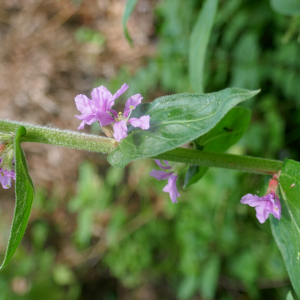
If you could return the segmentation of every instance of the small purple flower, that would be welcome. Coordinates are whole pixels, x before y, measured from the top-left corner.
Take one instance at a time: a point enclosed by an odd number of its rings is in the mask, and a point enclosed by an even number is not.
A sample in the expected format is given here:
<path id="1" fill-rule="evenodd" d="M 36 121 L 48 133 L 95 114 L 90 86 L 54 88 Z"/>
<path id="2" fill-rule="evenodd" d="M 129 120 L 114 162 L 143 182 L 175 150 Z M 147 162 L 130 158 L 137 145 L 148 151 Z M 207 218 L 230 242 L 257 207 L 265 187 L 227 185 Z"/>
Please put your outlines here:
<path id="1" fill-rule="evenodd" d="M 176 197 L 180 197 L 180 195 L 177 190 L 176 183 L 177 178 L 178 176 L 173 172 L 169 172 L 158 170 L 153 169 L 150 173 L 150 176 L 154 177 L 158 180 L 163 180 L 168 179 L 168 183 L 163 189 L 163 191 L 169 193 L 172 202 L 174 203 L 178 202 Z M 166 166 L 162 165 L 163 164 L 159 160 L 155 160 L 155 161 L 160 168 L 164 170 L 169 170 L 172 168 L 169 164 L 168 161 L 163 161 Z"/>
<path id="2" fill-rule="evenodd" d="M 281 216 L 281 205 L 278 196 L 273 192 L 270 193 L 262 197 L 258 197 L 257 195 L 248 194 L 244 196 L 241 200 L 241 203 L 246 204 L 247 204 L 252 207 L 255 207 L 256 211 L 256 216 L 258 220 L 260 223 L 264 223 L 268 218 L 270 213 L 274 215 L 274 217 L 280 220 Z"/>
<path id="3" fill-rule="evenodd" d="M 1 184 L 4 189 L 7 189 L 11 187 L 11 179 L 16 179 L 15 174 L 15 173 L 12 169 L 10 170 L 5 168 L 0 167 L 0 181 Z M 4 159 L 0 158 L 0 166 L 2 165 L 3 160 Z"/>
<path id="4" fill-rule="evenodd" d="M 118 113 L 111 108 L 114 104 L 114 100 L 127 90 L 129 85 L 123 84 L 121 88 L 113 95 L 103 86 L 96 88 L 92 91 L 92 101 L 83 95 L 76 96 L 75 101 L 78 109 L 83 115 L 75 117 L 83 121 L 77 129 L 83 129 L 85 124 L 91 125 L 93 122 L 98 121 L 103 126 L 107 126 L 113 124 L 114 133 L 113 136 L 118 142 L 127 136 L 127 123 L 129 123 L 135 127 L 139 127 L 145 130 L 150 128 L 150 115 L 140 117 L 139 119 L 135 118 L 129 118 L 133 109 L 135 109 L 138 104 L 140 104 L 143 98 L 140 94 L 133 95 L 127 100 L 124 111 L 123 113 Z"/>
<path id="5" fill-rule="evenodd" d="M 97 87 L 99 88 L 94 88 L 91 94 L 92 100 L 84 95 L 80 94 L 75 97 L 75 101 L 77 108 L 83 115 L 78 115 L 74 116 L 83 121 L 77 129 L 83 129 L 85 124 L 90 125 L 96 121 L 97 121 L 96 114 L 102 113 L 103 124 L 100 124 L 103 126 L 111 123 L 104 124 L 106 123 L 106 119 L 112 117 L 108 113 L 114 104 L 115 99 L 116 99 L 127 90 L 129 86 L 127 84 L 123 84 L 121 88 L 113 95 L 103 86 Z"/>

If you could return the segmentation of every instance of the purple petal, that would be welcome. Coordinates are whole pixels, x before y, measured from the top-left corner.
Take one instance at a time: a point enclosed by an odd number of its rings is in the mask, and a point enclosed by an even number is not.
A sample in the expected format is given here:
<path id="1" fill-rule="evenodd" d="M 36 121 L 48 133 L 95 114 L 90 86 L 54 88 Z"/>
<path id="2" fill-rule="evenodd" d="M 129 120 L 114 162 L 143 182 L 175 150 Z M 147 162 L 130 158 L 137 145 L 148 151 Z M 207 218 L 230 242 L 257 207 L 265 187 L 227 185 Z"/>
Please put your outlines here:
<path id="1" fill-rule="evenodd" d="M 138 119 L 136 118 L 132 118 L 127 121 L 131 124 L 131 125 L 135 127 L 139 127 L 145 130 L 149 129 L 150 125 L 149 122 L 150 124 L 150 116 L 148 115 L 144 116 L 143 116 Z"/>
<path id="2" fill-rule="evenodd" d="M 79 127 L 77 128 L 79 129 L 83 129 L 85 124 L 86 124 L 90 125 L 96 121 L 95 117 L 96 116 L 87 114 L 83 114 L 81 115 L 76 115 L 75 117 L 81 120 L 82 120 L 82 121 Z"/>
<path id="3" fill-rule="evenodd" d="M 261 204 L 261 198 L 256 195 L 248 194 L 243 197 L 242 198 L 240 202 L 244 204 L 248 204 L 249 206 L 254 207 Z"/>
<path id="4" fill-rule="evenodd" d="M 7 177 L 4 173 L 3 169 L 0 173 L 0 183 L 1 183 L 3 188 L 6 189 L 10 188 L 11 186 L 11 177 Z"/>
<path id="5" fill-rule="evenodd" d="M 256 216 L 258 220 L 260 223 L 264 223 L 267 219 L 269 216 L 269 212 L 266 208 L 266 205 L 269 203 L 265 201 L 261 201 L 263 202 L 259 205 L 255 207 L 256 211 Z"/>
<path id="6" fill-rule="evenodd" d="M 114 110 L 110 109 L 109 111 L 113 114 L 116 119 L 118 116 L 117 112 Z"/>
<path id="7" fill-rule="evenodd" d="M 166 169 L 165 170 L 167 169 L 171 169 L 171 165 L 170 167 L 168 161 L 162 161 L 168 166 L 163 166 L 161 162 L 159 162 L 161 161 L 156 159 L 155 161 L 158 166 L 162 169 Z"/>
<path id="8" fill-rule="evenodd" d="M 75 103 L 78 110 L 82 113 L 91 113 L 92 111 L 92 106 L 91 108 L 92 103 L 90 99 L 84 95 L 80 94 L 75 97 Z"/>
<path id="9" fill-rule="evenodd" d="M 163 180 L 167 179 L 171 176 L 172 176 L 173 173 L 168 173 L 164 171 L 158 170 L 153 169 L 150 173 L 150 176 L 154 177 L 158 180 Z"/>
<path id="10" fill-rule="evenodd" d="M 273 214 L 275 218 L 280 219 L 281 217 L 281 205 L 279 199 L 275 193 L 271 193 L 263 197 L 262 198 L 262 199 L 265 198 L 265 200 L 268 200 L 267 203 L 266 207 L 265 207 L 268 212 Z"/>
<path id="11" fill-rule="evenodd" d="M 92 101 L 94 105 L 97 109 L 99 111 L 103 111 L 107 112 L 113 105 L 114 103 L 114 99 L 112 95 L 109 90 L 105 87 L 103 86 L 101 86 L 97 88 L 94 88 L 91 94 L 92 98 Z"/>
<path id="12" fill-rule="evenodd" d="M 136 106 L 140 104 L 143 98 L 140 94 L 136 94 L 132 96 L 126 101 L 124 112 L 124 117 L 125 115 L 126 119 L 130 111 L 136 108 Z"/>
<path id="13" fill-rule="evenodd" d="M 176 183 L 177 177 L 179 176 L 175 175 L 173 175 L 168 179 L 168 183 L 163 189 L 163 191 L 169 193 L 171 200 L 174 203 L 178 202 L 177 199 L 177 197 L 180 197 L 180 195 L 177 190 Z"/>
<path id="14" fill-rule="evenodd" d="M 129 87 L 125 82 L 121 87 L 113 96 L 113 100 L 115 100 L 117 98 L 126 91 Z"/>
<path id="15" fill-rule="evenodd" d="M 120 140 L 126 137 L 127 137 L 127 126 L 125 121 L 123 120 L 120 121 L 115 123 L 114 123 L 113 127 L 114 131 L 114 135 L 113 135 L 115 139 L 119 142 L 120 142 Z"/>
<path id="16" fill-rule="evenodd" d="M 78 129 L 79 130 L 84 129 L 84 126 L 86 122 L 84 121 L 82 121 L 79 126 Z"/>
<path id="17" fill-rule="evenodd" d="M 113 117 L 108 113 L 104 111 L 98 111 L 96 115 L 97 120 L 98 120 L 101 125 L 101 126 L 105 126 L 110 124 L 114 122 L 115 121 Z"/>
<path id="18" fill-rule="evenodd" d="M 7 169 L 3 171 L 4 175 L 7 177 L 13 178 L 15 181 L 15 172 L 12 170 L 7 170 Z"/>
<path id="19" fill-rule="evenodd" d="M 241 200 L 241 203 L 246 204 L 250 206 L 255 207 L 256 211 L 256 216 L 260 223 L 264 223 L 269 216 L 270 212 L 271 213 L 273 214 L 275 218 L 280 219 L 281 217 L 281 205 L 279 200 L 277 196 L 275 193 L 271 193 L 261 197 L 259 197 L 255 195 L 248 194 L 244 196 Z"/>

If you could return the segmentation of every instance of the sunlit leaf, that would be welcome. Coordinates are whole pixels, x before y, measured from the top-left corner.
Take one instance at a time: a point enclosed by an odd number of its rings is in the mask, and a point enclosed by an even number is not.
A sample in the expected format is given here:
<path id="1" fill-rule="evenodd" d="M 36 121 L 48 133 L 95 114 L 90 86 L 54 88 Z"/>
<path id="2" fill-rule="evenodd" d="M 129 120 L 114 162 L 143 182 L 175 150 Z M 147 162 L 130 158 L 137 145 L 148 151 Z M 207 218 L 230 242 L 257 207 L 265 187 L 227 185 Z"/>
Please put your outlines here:
<path id="1" fill-rule="evenodd" d="M 294 300 L 294 298 L 291 292 L 290 291 L 287 295 L 287 296 L 286 300 Z"/>
<path id="2" fill-rule="evenodd" d="M 248 128 L 251 118 L 251 112 L 247 109 L 240 107 L 235 107 L 227 113 L 225 117 L 211 130 L 197 139 L 195 141 L 196 148 L 200 150 L 216 152 L 224 152 L 237 142 L 242 136 Z M 185 179 L 184 188 L 185 188 L 196 182 L 201 179 L 208 169 L 209 168 L 194 165 L 190 165 L 187 171 Z"/>
<path id="3" fill-rule="evenodd" d="M 207 48 L 217 9 L 218 4 L 218 0 L 206 0 L 201 11 L 200 11 L 198 19 L 193 29 L 190 39 L 189 64 L 189 71 L 190 83 L 194 92 L 197 93 L 203 93 L 204 91 L 203 82 L 204 66 L 206 50 Z"/>
<path id="4" fill-rule="evenodd" d="M 108 156 L 108 160 L 114 167 L 121 168 L 125 166 L 130 162 L 140 158 L 151 157 L 175 148 L 193 140 L 204 134 L 213 128 L 224 116 L 235 105 L 256 95 L 260 91 L 252 91 L 235 88 L 229 88 L 219 92 L 204 94 L 177 94 L 158 98 L 151 103 L 141 104 L 133 111 L 132 117 L 138 118 L 143 115 L 150 115 L 150 128 L 146 130 L 130 127 L 128 137 L 122 140 L 118 147 Z"/>
<path id="5" fill-rule="evenodd" d="M 286 160 L 280 176 L 280 188 L 282 211 L 282 215 L 280 220 L 276 219 L 272 216 L 270 217 L 272 231 L 275 239 L 282 254 L 286 267 L 288 273 L 294 289 L 299 298 L 300 296 L 300 201 L 299 197 L 300 193 L 300 163 L 290 160 Z"/>
<path id="6" fill-rule="evenodd" d="M 26 134 L 26 130 L 24 126 L 20 126 L 15 133 L 14 147 L 15 151 L 15 170 L 16 174 L 15 191 L 16 202 L 15 203 L 15 209 L 11 229 L 11 231 L 5 255 L 4 260 L 0 268 L 1 269 L 6 266 L 12 257 L 15 251 L 24 235 L 29 218 L 32 204 L 34 196 L 34 187 L 28 172 L 26 161 L 23 151 L 20 146 L 20 138 Z"/>

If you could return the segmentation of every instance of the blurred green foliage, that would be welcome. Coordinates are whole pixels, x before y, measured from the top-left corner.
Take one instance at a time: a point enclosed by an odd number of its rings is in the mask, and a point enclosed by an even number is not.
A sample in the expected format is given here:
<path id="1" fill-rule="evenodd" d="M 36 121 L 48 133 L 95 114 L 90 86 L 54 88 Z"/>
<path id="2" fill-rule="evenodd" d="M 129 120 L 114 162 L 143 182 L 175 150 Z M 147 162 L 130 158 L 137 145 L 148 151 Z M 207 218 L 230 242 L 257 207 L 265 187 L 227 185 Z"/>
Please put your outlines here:
<path id="1" fill-rule="evenodd" d="M 75 35 L 76 40 L 81 43 L 88 43 L 95 44 L 101 46 L 105 43 L 105 37 L 99 32 L 94 30 L 87 27 L 80 27 L 80 28 L 76 30 Z"/>
<path id="2" fill-rule="evenodd" d="M 156 180 L 148 175 L 155 163 L 148 160 L 134 162 L 124 170 L 109 169 L 105 175 L 90 163 L 86 162 L 80 166 L 77 192 L 67 203 L 67 213 L 72 214 L 75 222 L 68 246 L 81 257 L 74 262 L 60 261 L 60 248 L 55 241 L 57 237 L 64 239 L 62 225 L 48 219 L 47 214 L 56 215 L 61 208 L 58 200 L 38 190 L 34 205 L 34 212 L 44 217 L 31 222 L 23 244 L 8 267 L 0 275 L 0 299 L 118 299 L 115 286 L 106 285 L 104 278 L 113 279 L 130 290 L 151 286 L 158 299 L 269 299 L 280 300 L 285 298 L 290 286 L 281 255 L 272 237 L 268 222 L 262 225 L 255 219 L 255 210 L 238 202 L 244 194 L 250 193 L 263 195 L 265 182 L 263 176 L 244 174 L 229 170 L 210 169 L 200 181 L 183 192 L 179 185 L 179 204 L 172 204 L 167 194 L 161 192 L 166 182 Z M 299 161 L 300 93 L 300 47 L 295 34 L 289 34 L 294 18 L 281 15 L 273 11 L 268 0 L 253 1 L 249 0 L 220 1 L 205 60 L 205 92 L 212 92 L 231 86 L 262 90 L 259 96 L 242 105 L 252 110 L 252 122 L 245 135 L 229 152 L 278 159 L 289 157 Z M 114 92 L 125 82 L 131 86 L 126 95 L 140 93 L 149 101 L 160 94 L 191 92 L 188 74 L 189 37 L 195 23 L 203 1 L 163 0 L 156 6 L 157 54 L 146 61 L 144 66 L 134 73 L 125 65 L 109 83 L 100 78 L 94 85 L 104 84 Z M 100 296 L 95 292 L 87 296 L 87 278 L 98 279 L 99 289 L 105 290 Z M 77 32 L 79 42 L 89 42 L 95 39 L 91 33 L 82 29 Z M 179 184 L 183 185 L 185 174 L 181 174 Z"/>

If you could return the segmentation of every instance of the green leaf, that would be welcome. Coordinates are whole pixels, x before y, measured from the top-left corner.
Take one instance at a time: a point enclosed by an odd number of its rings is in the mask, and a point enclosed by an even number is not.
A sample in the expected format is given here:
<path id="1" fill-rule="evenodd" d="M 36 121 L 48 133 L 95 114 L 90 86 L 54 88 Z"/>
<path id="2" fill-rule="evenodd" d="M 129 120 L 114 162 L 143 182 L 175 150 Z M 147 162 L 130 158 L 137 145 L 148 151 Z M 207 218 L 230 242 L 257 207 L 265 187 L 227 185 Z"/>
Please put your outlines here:
<path id="1" fill-rule="evenodd" d="M 189 73 L 190 83 L 192 88 L 194 92 L 199 93 L 204 93 L 203 81 L 204 67 L 206 50 L 208 45 L 209 39 L 211 33 L 218 4 L 218 0 L 206 0 L 204 4 L 202 9 L 199 14 L 198 19 L 194 27 L 190 37 L 189 65 Z"/>
<path id="2" fill-rule="evenodd" d="M 202 150 L 212 152 L 224 152 L 237 142 L 242 136 L 247 129 L 250 123 L 251 119 L 251 112 L 247 109 L 240 107 L 235 107 L 227 113 L 225 117 L 211 130 L 194 141 L 198 150 Z M 184 189 L 201 179 L 208 169 L 209 168 L 190 165 L 185 178 Z"/>
<path id="3" fill-rule="evenodd" d="M 128 131 L 128 137 L 122 140 L 118 147 L 108 156 L 108 161 L 115 167 L 120 168 L 124 167 L 131 161 L 141 158 L 151 157 L 175 148 L 193 140 L 204 134 L 213 128 L 223 117 L 229 110 L 237 104 L 250 98 L 257 94 L 260 91 L 251 91 L 243 89 L 233 88 L 229 88 L 218 92 L 206 94 L 178 94 L 166 96 L 158 98 L 151 103 L 141 104 L 132 112 L 132 117 L 138 118 L 144 115 L 150 115 L 150 128 L 146 130 L 130 127 Z"/>
<path id="4" fill-rule="evenodd" d="M 294 298 L 291 292 L 291 290 L 287 295 L 287 296 L 286 300 L 294 300 Z"/>
<path id="5" fill-rule="evenodd" d="M 299 298 L 300 296 L 300 204 L 299 200 L 300 188 L 300 163 L 290 160 L 286 160 L 280 176 L 280 188 L 282 212 L 280 221 L 272 216 L 270 218 L 272 233 L 282 254 L 286 267 L 288 273 L 294 289 Z"/>
<path id="6" fill-rule="evenodd" d="M 123 15 L 122 21 L 123 31 L 126 38 L 130 45 L 133 46 L 133 43 L 127 28 L 127 22 L 133 12 L 136 5 L 138 1 L 139 0 L 127 0 L 127 1 L 125 5 L 125 9 Z"/>
<path id="7" fill-rule="evenodd" d="M 274 11 L 281 14 L 290 16 L 291 15 L 300 15 L 300 0 L 270 0 L 271 6 L 272 7 Z"/>
<path id="8" fill-rule="evenodd" d="M 203 269 L 202 271 L 201 294 L 204 299 L 214 299 L 215 297 L 216 290 L 218 285 L 218 281 L 220 269 L 220 259 L 217 255 L 213 255 L 210 259 L 207 264 Z"/>
<path id="9" fill-rule="evenodd" d="M 8 245 L 6 251 L 4 260 L 0 268 L 1 269 L 6 266 L 12 257 L 22 238 L 24 234 L 29 218 L 34 195 L 34 187 L 28 172 L 26 161 L 23 151 L 20 146 L 20 138 L 26 134 L 26 130 L 24 126 L 20 126 L 15 133 L 14 147 L 15 153 L 15 168 L 16 176 L 15 189 L 16 199 L 15 208 Z"/>

